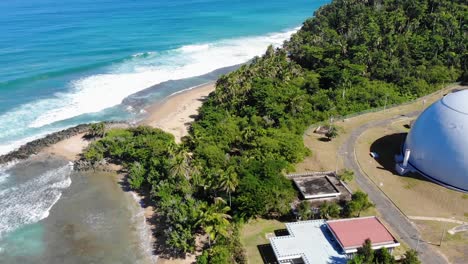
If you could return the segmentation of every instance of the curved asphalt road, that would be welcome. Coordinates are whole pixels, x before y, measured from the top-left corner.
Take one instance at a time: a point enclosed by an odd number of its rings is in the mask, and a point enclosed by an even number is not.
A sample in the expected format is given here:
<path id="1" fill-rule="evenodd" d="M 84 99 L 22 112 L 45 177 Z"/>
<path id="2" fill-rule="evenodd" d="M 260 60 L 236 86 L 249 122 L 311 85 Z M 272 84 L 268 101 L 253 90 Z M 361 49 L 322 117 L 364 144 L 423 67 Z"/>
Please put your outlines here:
<path id="1" fill-rule="evenodd" d="M 393 122 L 403 116 L 396 116 L 392 118 L 370 122 L 353 130 L 350 136 L 339 149 L 339 153 L 343 158 L 345 167 L 354 171 L 355 175 L 355 180 L 362 190 L 367 193 L 381 215 L 385 222 L 389 224 L 402 240 L 412 248 L 417 250 L 422 263 L 435 264 L 443 264 L 448 263 L 440 254 L 423 242 L 418 240 L 420 236 L 418 231 L 409 220 L 393 203 L 361 170 L 357 162 L 355 154 L 355 144 L 359 136 L 368 129 L 374 127 L 385 126 Z M 404 115 L 407 117 L 416 117 L 420 112 L 419 111 Z"/>

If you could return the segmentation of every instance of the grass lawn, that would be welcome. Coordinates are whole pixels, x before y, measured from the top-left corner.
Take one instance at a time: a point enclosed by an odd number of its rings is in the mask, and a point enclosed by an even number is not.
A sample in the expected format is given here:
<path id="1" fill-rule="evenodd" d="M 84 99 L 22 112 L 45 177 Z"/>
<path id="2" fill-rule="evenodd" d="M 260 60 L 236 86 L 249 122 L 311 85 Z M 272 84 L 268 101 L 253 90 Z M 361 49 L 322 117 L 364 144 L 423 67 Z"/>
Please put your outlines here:
<path id="1" fill-rule="evenodd" d="M 398 153 L 405 137 L 406 130 L 400 121 L 398 121 L 386 127 L 372 128 L 363 133 L 356 144 L 356 151 L 358 162 L 363 170 L 380 188 L 406 215 L 411 216 L 443 217 L 448 218 L 454 217 L 459 220 L 466 220 L 466 215 L 468 212 L 468 200 L 463 198 L 463 194 L 446 188 L 425 179 L 417 175 L 400 176 L 394 172 L 394 155 Z M 368 155 L 369 151 L 376 151 L 379 155 L 379 159 L 374 159 Z"/>
<path id="2" fill-rule="evenodd" d="M 393 156 L 401 145 L 402 140 L 409 129 L 406 125 L 412 120 L 403 117 L 387 127 L 370 129 L 360 137 L 356 146 L 357 157 L 361 166 L 370 177 L 406 215 L 454 218 L 468 222 L 468 195 L 453 191 L 418 177 L 402 177 L 393 174 L 389 168 L 394 166 Z M 453 85 L 438 92 L 409 104 L 388 109 L 384 111 L 369 113 L 343 120 L 337 120 L 334 124 L 339 127 L 339 136 L 331 141 L 323 141 L 321 135 L 315 134 L 311 131 L 304 135 L 304 144 L 312 151 L 312 155 L 296 166 L 296 172 L 340 170 L 345 169 L 341 158 L 337 155 L 339 148 L 346 140 L 354 129 L 369 122 L 386 119 L 416 111 L 422 111 L 451 90 L 458 87 Z M 466 263 L 466 254 L 468 250 L 467 231 L 463 234 L 448 235 L 446 246 L 442 245 L 440 249 L 454 263 Z M 368 155 L 372 145 L 379 139 L 380 147 L 379 153 L 387 159 L 379 163 Z M 418 221 L 418 226 L 425 236 L 429 236 L 434 224 L 429 221 Z M 354 180 L 347 184 L 354 191 L 360 189 Z M 375 209 L 371 209 L 361 215 L 380 215 Z M 459 262 L 459 253 L 465 253 L 465 262 Z M 405 250 L 407 246 L 402 244 L 397 255 Z M 387 135 L 391 137 L 382 138 Z M 391 231 L 391 226 L 387 226 Z"/>
<path id="3" fill-rule="evenodd" d="M 269 244 L 269 240 L 265 237 L 269 233 L 274 233 L 275 230 L 284 229 L 285 227 L 284 223 L 280 222 L 276 220 L 256 219 L 251 221 L 243 226 L 241 233 L 241 241 L 243 245 L 246 250 L 247 257 L 250 264 L 260 264 L 264 263 L 258 247 L 262 245 Z"/>
<path id="4" fill-rule="evenodd" d="M 381 188 L 407 215 L 443 217 L 454 217 L 460 220 L 468 221 L 468 199 L 466 195 L 445 188 L 421 178 L 415 177 L 402 177 L 395 175 L 391 172 L 393 165 L 393 156 L 398 150 L 405 135 L 410 130 L 405 126 L 412 120 L 407 118 L 403 117 L 387 127 L 381 128 L 374 128 L 367 131 L 359 138 L 356 150 L 358 161 L 365 171 Z M 321 141 L 322 136 L 311 132 L 304 136 L 304 143 L 312 151 L 312 155 L 296 166 L 296 172 L 336 170 L 344 169 L 342 160 L 337 154 L 339 148 L 349 136 L 352 130 L 371 121 L 380 120 L 406 114 L 427 107 L 440 98 L 444 94 L 457 87 L 452 85 L 439 92 L 433 94 L 423 100 L 421 99 L 409 104 L 388 109 L 384 111 L 366 114 L 334 122 L 340 129 L 339 136 L 331 141 Z M 368 155 L 372 145 L 378 150 L 383 157 L 383 162 L 379 163 Z M 353 181 L 348 184 L 353 191 L 358 190 L 359 186 Z"/>
<path id="5" fill-rule="evenodd" d="M 384 111 L 369 113 L 346 119 L 336 119 L 335 124 L 339 129 L 339 135 L 331 141 L 327 141 L 323 140 L 323 136 L 313 133 L 313 129 L 304 136 L 304 144 L 312 151 L 312 155 L 306 158 L 300 163 L 296 165 L 296 172 L 300 173 L 310 171 L 325 171 L 339 169 L 344 169 L 343 162 L 337 154 L 339 148 L 349 136 L 352 130 L 362 125 L 372 121 L 385 119 L 400 115 L 422 110 L 437 100 L 441 98 L 442 95 L 457 87 L 456 85 L 452 85 L 423 99 L 419 99 L 410 104 L 390 108 Z"/>
<path id="6" fill-rule="evenodd" d="M 436 249 L 440 251 L 448 258 L 451 263 L 458 264 L 466 263 L 467 259 L 468 245 L 468 233 L 466 232 L 457 233 L 452 235 L 445 231 L 449 229 L 457 225 L 457 224 L 439 222 L 435 221 L 414 221 L 420 230 L 422 234 L 421 239 L 425 242 L 429 244 Z M 442 238 L 442 245 L 440 243 Z"/>

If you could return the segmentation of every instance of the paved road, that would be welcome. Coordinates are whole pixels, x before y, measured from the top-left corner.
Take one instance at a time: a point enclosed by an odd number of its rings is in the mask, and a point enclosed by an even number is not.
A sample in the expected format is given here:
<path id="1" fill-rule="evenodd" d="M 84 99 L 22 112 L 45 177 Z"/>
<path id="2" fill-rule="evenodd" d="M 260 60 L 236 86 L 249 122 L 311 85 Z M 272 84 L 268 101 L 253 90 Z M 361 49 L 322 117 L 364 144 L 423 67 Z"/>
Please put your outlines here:
<path id="1" fill-rule="evenodd" d="M 423 242 L 418 241 L 420 236 L 418 231 L 409 220 L 392 202 L 361 170 L 355 156 L 355 144 L 359 136 L 368 129 L 374 127 L 385 126 L 393 122 L 403 116 L 395 116 L 393 118 L 371 122 L 361 126 L 353 130 L 350 136 L 339 149 L 339 153 L 343 158 L 345 167 L 354 171 L 355 175 L 355 180 L 362 190 L 368 194 L 370 199 L 374 202 L 384 221 L 389 224 L 402 240 L 412 248 L 418 250 L 420 259 L 423 263 L 434 264 L 443 264 L 448 263 L 440 254 Z M 414 112 L 404 115 L 410 118 L 418 116 L 419 112 Z"/>

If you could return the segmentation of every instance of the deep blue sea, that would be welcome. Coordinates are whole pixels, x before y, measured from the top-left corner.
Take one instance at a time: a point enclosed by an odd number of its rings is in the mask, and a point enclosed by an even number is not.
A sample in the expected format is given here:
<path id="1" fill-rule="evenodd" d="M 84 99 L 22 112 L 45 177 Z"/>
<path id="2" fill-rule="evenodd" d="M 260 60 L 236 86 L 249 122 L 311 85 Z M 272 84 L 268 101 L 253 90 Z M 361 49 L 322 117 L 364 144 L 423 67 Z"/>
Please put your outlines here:
<path id="1" fill-rule="evenodd" d="M 124 100 L 136 95 L 152 102 L 161 100 L 173 93 L 214 79 L 217 75 L 207 74 L 218 69 L 243 63 L 264 52 L 269 44 L 278 46 L 299 28 L 306 17 L 311 17 L 316 9 L 329 1 L 319 0 L 233 0 L 229 1 L 205 0 L 2 0 L 0 7 L 0 154 L 4 154 L 33 139 L 80 123 L 106 120 L 139 119 L 143 110 Z M 75 192 L 69 191 L 77 186 L 70 178 L 68 167 L 60 161 L 50 164 L 43 161 L 28 161 L 21 164 L 0 167 L 0 263 L 5 262 L 5 251 L 9 250 L 10 262 L 26 262 L 40 259 L 45 263 L 54 263 L 60 258 L 65 263 L 87 263 L 117 263 L 118 255 L 101 259 L 97 257 L 86 260 L 72 257 L 75 253 L 68 249 L 66 243 L 59 243 L 58 236 L 51 233 L 60 218 L 67 227 L 74 217 L 63 221 L 63 212 L 56 208 L 68 208 L 65 204 L 76 199 Z M 56 258 L 48 257 L 47 245 L 51 248 L 62 244 L 64 254 Z M 161 85 L 168 81 L 185 79 L 177 85 Z M 97 193 L 86 194 L 93 199 L 107 201 L 105 197 L 96 198 Z M 84 187 L 87 180 L 81 180 Z M 88 209 L 91 216 L 94 209 Z"/>
<path id="2" fill-rule="evenodd" d="M 245 62 L 254 56 L 262 54 L 269 44 L 279 45 L 308 17 L 312 16 L 315 9 L 328 1 L 319 0 L 274 0 L 270 1 L 250 0 L 222 1 L 217 0 L 86 0 L 60 1 L 56 0 L 5 0 L 0 2 L 0 142 L 0 155 L 41 135 L 83 122 L 127 118 L 133 114 L 131 107 L 118 107 L 124 98 L 148 87 L 162 82 L 201 75 L 219 68 Z M 160 96 L 168 96 L 162 92 Z"/>

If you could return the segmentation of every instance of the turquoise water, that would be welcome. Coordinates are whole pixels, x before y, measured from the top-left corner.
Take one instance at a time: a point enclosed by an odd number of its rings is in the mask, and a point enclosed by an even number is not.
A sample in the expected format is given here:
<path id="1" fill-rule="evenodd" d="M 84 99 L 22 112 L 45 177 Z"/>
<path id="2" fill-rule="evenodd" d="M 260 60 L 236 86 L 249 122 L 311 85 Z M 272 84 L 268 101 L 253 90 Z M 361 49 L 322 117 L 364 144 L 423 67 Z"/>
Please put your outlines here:
<path id="1" fill-rule="evenodd" d="M 269 44 L 280 45 L 304 19 L 312 15 L 314 10 L 327 1 L 308 0 L 272 1 L 243 0 L 231 1 L 199 0 L 173 0 L 169 1 L 151 0 L 81 0 L 67 1 L 45 0 L 9 0 L 0 2 L 0 66 L 0 128 L 0 154 L 10 151 L 22 144 L 48 132 L 55 131 L 82 122 L 127 118 L 139 113 L 134 109 L 120 104 L 125 97 L 161 82 L 202 75 L 219 68 L 245 62 L 254 56 L 262 53 Z"/>
<path id="2" fill-rule="evenodd" d="M 68 1 L 47 0 L 0 0 L 0 155 L 42 135 L 81 123 L 105 120 L 139 119 L 143 114 L 141 105 L 162 99 L 173 93 L 216 78 L 220 72 L 215 70 L 247 62 L 251 58 L 264 52 L 268 45 L 281 45 L 318 7 L 329 1 L 315 0 L 244 0 L 226 1 L 204 0 L 79 0 Z M 134 233 L 138 229 L 131 218 L 136 208 L 129 208 L 128 202 L 108 182 L 96 182 L 83 176 L 73 176 L 69 165 L 64 161 L 34 160 L 6 166 L 0 164 L 0 263 L 136 263 L 145 251 Z M 97 227 L 106 219 L 112 219 L 107 226 Z M 96 186 L 107 186 L 108 192 L 101 192 Z"/>
<path id="3" fill-rule="evenodd" d="M 130 192 L 124 192 L 113 174 L 105 173 L 85 173 L 73 172 L 68 161 L 55 158 L 45 155 L 39 155 L 27 160 L 19 162 L 13 166 L 0 168 L 0 239 L 0 264 L 12 264 L 93 263 L 111 264 L 124 263 L 146 264 L 154 262 L 156 258 L 152 256 L 151 231 L 145 223 L 144 212 Z"/>

